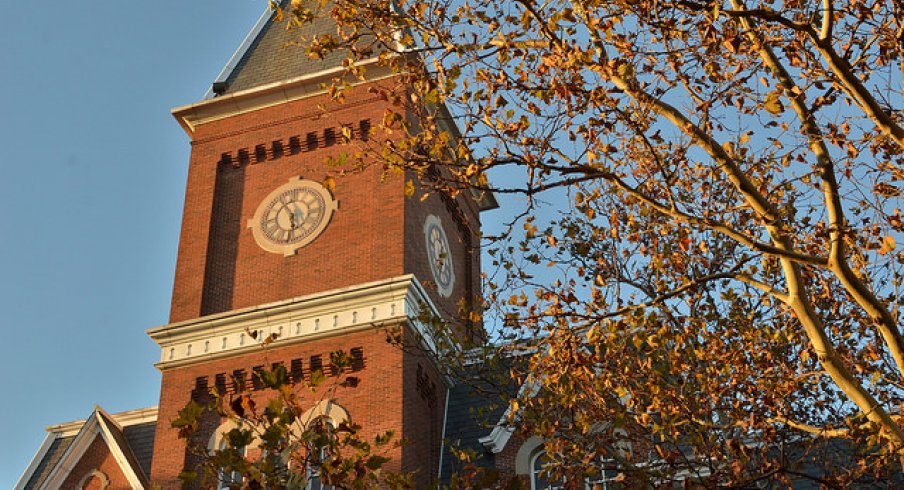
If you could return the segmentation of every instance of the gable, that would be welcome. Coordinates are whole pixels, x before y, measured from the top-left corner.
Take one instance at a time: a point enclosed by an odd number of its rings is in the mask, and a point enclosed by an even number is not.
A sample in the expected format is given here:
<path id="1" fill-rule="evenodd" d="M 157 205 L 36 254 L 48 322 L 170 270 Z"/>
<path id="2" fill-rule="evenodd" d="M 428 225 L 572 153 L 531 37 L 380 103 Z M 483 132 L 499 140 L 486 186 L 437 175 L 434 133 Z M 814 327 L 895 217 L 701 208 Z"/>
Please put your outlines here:
<path id="1" fill-rule="evenodd" d="M 89 489 L 95 486 L 90 483 L 92 478 L 109 482 L 109 488 L 133 488 L 117 462 L 112 452 L 101 434 L 97 434 L 84 453 L 68 474 L 60 488 L 82 489 L 87 483 Z"/>
<path id="2" fill-rule="evenodd" d="M 147 488 L 147 475 L 150 470 L 157 411 L 156 407 L 125 412 L 111 416 L 98 407 L 87 419 L 48 427 L 48 436 L 17 484 L 16 490 L 26 490 L 48 488 L 81 488 L 84 484 L 90 488 L 107 485 L 111 488 Z"/>

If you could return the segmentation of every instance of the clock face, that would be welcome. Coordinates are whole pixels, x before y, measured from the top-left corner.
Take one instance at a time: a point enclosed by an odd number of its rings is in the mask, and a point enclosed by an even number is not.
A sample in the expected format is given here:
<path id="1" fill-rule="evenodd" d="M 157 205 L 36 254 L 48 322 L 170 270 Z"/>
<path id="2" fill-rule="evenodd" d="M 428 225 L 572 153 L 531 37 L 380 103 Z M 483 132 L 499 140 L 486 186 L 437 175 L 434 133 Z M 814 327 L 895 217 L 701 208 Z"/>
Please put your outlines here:
<path id="1" fill-rule="evenodd" d="M 433 215 L 429 215 L 425 221 L 424 229 L 426 244 L 427 254 L 432 274 L 437 286 L 437 290 L 442 296 L 447 297 L 451 294 L 455 278 L 449 243 L 439 218 Z"/>
<path id="2" fill-rule="evenodd" d="M 260 204 L 254 216 L 248 224 L 258 245 L 271 252 L 292 255 L 299 249 L 311 242 L 326 228 L 337 205 L 328 191 L 319 183 L 296 176 L 287 183 L 271 192 Z"/>

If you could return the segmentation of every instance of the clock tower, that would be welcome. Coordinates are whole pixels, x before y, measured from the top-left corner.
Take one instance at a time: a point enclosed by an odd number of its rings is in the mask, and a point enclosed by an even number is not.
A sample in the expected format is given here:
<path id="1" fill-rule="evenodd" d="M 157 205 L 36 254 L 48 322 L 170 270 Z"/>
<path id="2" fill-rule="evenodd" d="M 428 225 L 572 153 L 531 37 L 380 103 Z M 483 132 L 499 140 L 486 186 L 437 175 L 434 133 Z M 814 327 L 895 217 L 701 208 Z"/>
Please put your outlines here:
<path id="1" fill-rule="evenodd" d="M 366 60 L 368 82 L 352 81 L 342 103 L 333 100 L 324 87 L 344 72 L 338 54 L 312 61 L 292 40 L 336 29 L 327 17 L 289 32 L 265 14 L 227 65 L 204 100 L 172 110 L 190 138 L 192 147 L 169 324 L 148 331 L 161 348 L 162 383 L 150 479 L 163 488 L 181 488 L 180 472 L 196 463 L 170 425 L 183 406 L 213 389 L 232 394 L 256 389 L 255 372 L 281 363 L 299 381 L 328 365 L 330 353 L 340 349 L 351 354 L 359 386 L 338 389 L 312 402 L 312 410 L 336 413 L 360 425 L 366 438 L 390 430 L 408 442 L 393 454 L 388 469 L 414 473 L 418 488 L 437 480 L 447 384 L 438 372 L 434 336 L 418 319 L 424 309 L 447 321 L 459 342 L 480 342 L 480 327 L 459 319 L 462 306 L 480 304 L 479 210 L 493 206 L 491 195 L 481 200 L 464 192 L 453 197 L 436 191 L 423 200 L 406 198 L 406 182 L 418 182 L 418 176 L 365 163 L 354 168 L 332 164 L 384 137 L 378 128 L 391 104 L 378 92 L 405 92 L 398 77 L 372 60 Z M 387 331 L 397 332 L 410 349 L 387 341 Z M 214 445 L 219 421 L 211 421 L 207 430 Z M 272 336 L 276 340 L 264 349 L 258 340 Z"/>

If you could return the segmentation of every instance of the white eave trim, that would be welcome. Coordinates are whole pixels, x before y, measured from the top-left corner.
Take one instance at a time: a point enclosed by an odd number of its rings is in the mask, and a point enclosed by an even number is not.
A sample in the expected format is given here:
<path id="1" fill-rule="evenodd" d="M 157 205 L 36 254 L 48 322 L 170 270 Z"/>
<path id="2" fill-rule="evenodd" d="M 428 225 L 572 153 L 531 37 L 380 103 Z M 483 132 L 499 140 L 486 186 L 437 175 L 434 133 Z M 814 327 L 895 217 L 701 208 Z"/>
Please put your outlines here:
<path id="1" fill-rule="evenodd" d="M 19 479 L 14 487 L 14 490 L 22 490 L 31 478 L 34 472 L 40 463 L 44 458 L 55 440 L 61 436 L 53 433 L 48 433 L 35 455 Z"/>
<path id="2" fill-rule="evenodd" d="M 514 425 L 520 418 L 520 414 L 512 412 L 511 404 L 502 415 L 497 423 L 489 434 L 478 439 L 480 443 L 494 454 L 500 453 L 505 447 L 514 432 Z M 519 389 L 517 398 L 524 396 L 525 392 L 529 392 L 528 397 L 533 397 L 539 391 L 540 385 L 534 381 L 526 381 Z"/>
<path id="3" fill-rule="evenodd" d="M 191 104 L 174 108 L 170 111 L 189 136 L 193 135 L 197 126 L 229 117 L 289 102 L 323 94 L 327 92 L 326 82 L 334 78 L 345 74 L 347 68 L 339 66 L 312 73 L 243 90 L 204 100 Z M 373 57 L 354 64 L 360 67 L 376 65 L 369 69 L 367 80 L 362 80 L 352 77 L 347 77 L 346 82 L 352 86 L 376 81 L 395 76 L 389 67 L 378 65 L 379 57 Z"/>
<path id="4" fill-rule="evenodd" d="M 436 343 L 435 334 L 419 318 L 424 309 L 430 313 L 439 316 L 439 311 L 415 277 L 410 274 L 384 280 L 352 286 L 171 324 L 151 329 L 146 332 L 161 348 L 161 357 L 156 366 L 162 370 L 255 351 L 261 348 L 259 341 L 276 334 L 275 347 L 358 331 L 404 324 L 415 330 L 426 348 L 436 355 L 439 346 L 447 343 Z"/>
<path id="5" fill-rule="evenodd" d="M 71 444 L 66 450 L 42 484 L 40 490 L 61 488 L 63 483 L 94 441 L 97 435 L 101 436 L 132 488 L 136 490 L 144 490 L 145 487 L 136 471 L 129 463 L 128 459 L 107 426 L 103 419 L 107 418 L 116 423 L 110 416 L 105 414 L 100 407 L 96 407 L 93 413 L 86 421 Z"/>
<path id="6" fill-rule="evenodd" d="M 149 407 L 121 412 L 113 414 L 108 414 L 110 418 L 122 427 L 127 427 L 144 423 L 155 422 L 157 421 L 158 406 Z M 48 433 L 55 434 L 59 437 L 69 437 L 77 434 L 86 423 L 87 419 L 83 419 L 49 426 L 45 429 Z"/>

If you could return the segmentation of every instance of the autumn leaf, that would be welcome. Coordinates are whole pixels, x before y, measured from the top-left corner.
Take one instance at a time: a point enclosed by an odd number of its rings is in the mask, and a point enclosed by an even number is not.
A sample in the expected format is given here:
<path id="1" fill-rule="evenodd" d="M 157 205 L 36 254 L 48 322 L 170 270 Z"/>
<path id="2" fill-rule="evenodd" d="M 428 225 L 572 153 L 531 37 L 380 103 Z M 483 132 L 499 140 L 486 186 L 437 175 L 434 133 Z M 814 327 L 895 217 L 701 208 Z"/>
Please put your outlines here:
<path id="1" fill-rule="evenodd" d="M 886 182 L 881 182 L 873 185 L 873 191 L 877 194 L 883 197 L 889 198 L 893 197 L 897 197 L 901 195 L 901 190 L 895 186 Z"/>
<path id="2" fill-rule="evenodd" d="M 336 185 L 335 179 L 331 176 L 327 176 L 323 179 L 322 184 L 323 186 L 330 191 L 335 191 Z"/>
<path id="3" fill-rule="evenodd" d="M 777 92 L 770 92 L 766 97 L 764 103 L 764 107 L 767 111 L 776 116 L 781 114 L 784 110 L 784 106 L 780 100 Z"/>
<path id="4" fill-rule="evenodd" d="M 882 238 L 880 247 L 878 251 L 879 254 L 884 255 L 891 253 L 895 250 L 896 246 L 896 241 L 892 235 L 887 235 Z"/>

